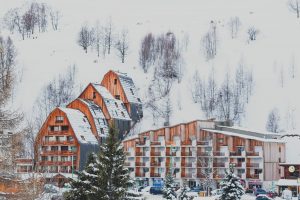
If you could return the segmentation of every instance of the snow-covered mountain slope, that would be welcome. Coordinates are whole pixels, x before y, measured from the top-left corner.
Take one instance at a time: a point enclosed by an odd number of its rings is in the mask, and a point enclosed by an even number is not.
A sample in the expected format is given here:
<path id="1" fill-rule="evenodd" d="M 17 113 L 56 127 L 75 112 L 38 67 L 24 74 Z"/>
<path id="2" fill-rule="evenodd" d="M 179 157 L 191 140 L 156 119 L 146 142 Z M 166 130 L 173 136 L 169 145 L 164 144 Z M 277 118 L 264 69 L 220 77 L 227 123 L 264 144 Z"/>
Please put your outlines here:
<path id="1" fill-rule="evenodd" d="M 199 105 L 194 103 L 191 96 L 191 79 L 197 69 L 204 78 L 214 66 L 218 82 L 222 82 L 226 71 L 234 72 L 239 62 L 243 62 L 246 67 L 253 70 L 255 84 L 254 91 L 246 110 L 245 118 L 242 122 L 242 126 L 258 129 L 264 129 L 268 114 L 275 106 L 279 109 L 281 116 L 281 127 L 286 130 L 292 129 L 299 130 L 300 114 L 300 96 L 297 88 L 300 82 L 300 39 L 300 21 L 288 8 L 286 0 L 253 0 L 249 1 L 231 0 L 224 1 L 218 0 L 194 0 L 190 1 L 172 0 L 154 0 L 150 1 L 138 0 L 113 0 L 107 1 L 92 0 L 88 1 L 53 0 L 44 2 L 61 12 L 62 16 L 58 31 L 53 31 L 49 26 L 49 32 L 38 34 L 36 39 L 28 39 L 22 40 L 20 34 L 11 35 L 18 50 L 18 65 L 22 70 L 22 79 L 17 89 L 15 105 L 30 115 L 33 104 L 43 85 L 63 71 L 70 65 L 76 64 L 78 71 L 78 83 L 84 87 L 90 82 L 100 82 L 104 74 L 110 69 L 119 70 L 127 73 L 132 77 L 138 88 L 142 99 L 147 99 L 147 88 L 153 77 L 153 69 L 145 75 L 138 62 L 138 52 L 140 48 L 141 39 L 150 32 L 156 35 L 170 31 L 174 32 L 180 41 L 188 35 L 189 43 L 187 51 L 183 52 L 184 66 L 184 75 L 180 84 L 175 83 L 171 92 L 172 102 L 172 109 L 171 124 L 197 119 L 204 118 Z M 116 34 L 123 28 L 129 29 L 130 45 L 130 52 L 123 65 L 113 51 L 111 55 L 98 58 L 95 50 L 85 53 L 76 43 L 80 26 L 86 23 L 92 25 L 98 20 L 104 25 L 110 16 L 113 20 Z M 207 62 L 201 49 L 201 39 L 209 29 L 212 20 L 217 23 L 218 49 L 216 58 Z M 241 28 L 236 39 L 231 39 L 228 23 L 230 18 L 238 16 L 241 22 Z M 21 6 L 26 1 L 18 0 L 5 1 L 0 0 L 0 18 L 10 8 Z M 260 30 L 256 41 L 248 41 L 247 29 L 252 26 Z M 152 116 L 146 110 L 144 128 L 152 128 Z M 297 70 L 294 80 L 290 75 L 290 67 L 294 61 Z M 2 27 L 1 34 L 6 35 L 11 34 Z M 280 81 L 283 73 L 283 88 Z"/>

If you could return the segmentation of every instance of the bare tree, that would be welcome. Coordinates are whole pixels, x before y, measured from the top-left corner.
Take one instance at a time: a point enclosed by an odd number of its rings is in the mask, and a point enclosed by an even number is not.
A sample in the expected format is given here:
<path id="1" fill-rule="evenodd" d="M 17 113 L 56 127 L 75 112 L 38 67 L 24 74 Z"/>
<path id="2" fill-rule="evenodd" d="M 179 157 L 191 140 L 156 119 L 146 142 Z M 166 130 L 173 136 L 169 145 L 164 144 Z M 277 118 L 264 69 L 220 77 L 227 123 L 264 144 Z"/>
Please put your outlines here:
<path id="1" fill-rule="evenodd" d="M 143 69 L 146 74 L 148 70 L 150 65 L 154 63 L 155 59 L 154 51 L 155 45 L 155 37 L 151 34 L 153 33 L 148 33 L 143 39 L 141 44 L 141 48 L 139 52 L 139 62 Z"/>
<path id="2" fill-rule="evenodd" d="M 268 116 L 267 122 L 266 125 L 266 130 L 270 132 L 278 133 L 279 132 L 279 128 L 280 118 L 279 112 L 277 108 L 273 108 L 275 109 L 272 109 Z"/>
<path id="3" fill-rule="evenodd" d="M 259 30 L 254 27 L 250 27 L 247 32 L 248 34 L 249 40 L 253 41 L 257 39 L 256 38 L 259 32 Z"/>
<path id="4" fill-rule="evenodd" d="M 295 13 L 296 13 L 297 17 L 298 18 L 299 18 L 300 4 L 300 0 L 289 0 L 288 2 L 288 6 L 291 11 Z"/>
<path id="5" fill-rule="evenodd" d="M 110 16 L 105 27 L 104 28 L 104 39 L 105 41 L 104 45 L 106 50 L 107 48 L 107 53 L 110 54 L 112 45 L 114 41 L 113 35 L 114 27 L 113 22 L 112 24 L 112 19 Z"/>
<path id="6" fill-rule="evenodd" d="M 103 39 L 103 28 L 100 24 L 99 21 L 97 21 L 94 29 L 94 42 L 93 44 L 97 51 L 97 54 L 98 58 L 100 55 L 100 51 L 101 45 L 105 44 L 104 43 L 102 39 Z"/>
<path id="7" fill-rule="evenodd" d="M 50 15 L 51 23 L 53 30 L 58 30 L 58 27 L 61 16 L 60 12 L 56 10 L 50 9 L 50 13 L 49 13 Z"/>
<path id="8" fill-rule="evenodd" d="M 290 69 L 289 72 L 290 70 L 290 75 L 293 80 L 296 76 L 297 71 L 297 67 L 295 62 L 295 58 L 296 57 L 292 56 L 290 65 Z"/>
<path id="9" fill-rule="evenodd" d="M 202 179 L 202 184 L 207 196 L 209 195 L 209 190 L 212 189 L 216 188 L 216 183 L 213 177 L 217 172 L 213 166 L 213 159 L 210 154 L 210 157 L 198 157 L 198 159 L 197 161 L 199 166 L 200 164 L 201 168 L 199 168 L 199 172 Z"/>
<path id="10" fill-rule="evenodd" d="M 279 79 L 280 85 L 283 89 L 285 82 L 285 72 L 283 67 L 281 67 L 279 74 Z"/>
<path id="11" fill-rule="evenodd" d="M 83 47 L 83 48 L 87 54 L 88 47 L 90 47 L 94 42 L 94 33 L 92 29 L 90 29 L 87 25 L 83 25 L 85 26 L 82 26 L 80 32 L 79 31 L 78 41 L 77 41 L 80 46 Z"/>
<path id="12" fill-rule="evenodd" d="M 36 116 L 35 122 L 36 120 L 37 125 L 34 125 L 34 127 L 41 127 L 42 124 L 48 115 L 55 107 L 64 106 L 71 101 L 74 97 L 76 69 L 76 67 L 75 66 L 71 66 L 67 69 L 67 73 L 61 74 L 56 78 L 55 78 L 49 83 L 43 87 L 41 92 L 36 101 L 34 109 L 35 111 Z"/>
<path id="13" fill-rule="evenodd" d="M 241 24 L 241 21 L 240 20 L 237 16 L 235 17 L 230 18 L 228 25 L 229 27 L 232 39 L 236 38 L 238 34 Z"/>
<path id="14" fill-rule="evenodd" d="M 128 30 L 124 29 L 123 29 L 116 42 L 115 47 L 117 51 L 119 58 L 121 58 L 122 63 L 126 62 L 125 61 L 125 57 L 127 56 L 129 47 L 128 32 Z"/>
<path id="15" fill-rule="evenodd" d="M 202 48 L 204 52 L 204 54 L 207 60 L 213 59 L 216 56 L 217 52 L 217 40 L 216 25 L 212 20 L 211 25 L 211 27 L 209 31 L 202 37 Z"/>

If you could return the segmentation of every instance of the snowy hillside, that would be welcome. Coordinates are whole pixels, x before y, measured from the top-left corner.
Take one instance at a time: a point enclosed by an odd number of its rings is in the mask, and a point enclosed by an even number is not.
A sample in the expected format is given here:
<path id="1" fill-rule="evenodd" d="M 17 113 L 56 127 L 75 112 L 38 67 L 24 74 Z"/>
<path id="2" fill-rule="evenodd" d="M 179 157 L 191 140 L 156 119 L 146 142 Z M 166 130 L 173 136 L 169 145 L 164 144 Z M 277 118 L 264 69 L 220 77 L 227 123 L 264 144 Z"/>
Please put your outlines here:
<path id="1" fill-rule="evenodd" d="M 153 77 L 153 67 L 145 74 L 139 63 L 139 52 L 142 38 L 150 32 L 156 35 L 172 31 L 181 44 L 189 37 L 187 49 L 182 51 L 183 65 L 183 77 L 180 83 L 175 82 L 171 90 L 171 102 L 172 110 L 170 124 L 198 119 L 203 119 L 204 115 L 199 104 L 193 102 L 191 91 L 192 85 L 192 78 L 197 69 L 203 78 L 207 77 L 213 66 L 218 83 L 223 82 L 226 71 L 230 71 L 232 76 L 239 63 L 243 63 L 247 68 L 253 70 L 254 86 L 253 93 L 246 108 L 245 116 L 241 122 L 242 126 L 258 129 L 264 129 L 269 112 L 275 107 L 279 109 L 281 121 L 280 128 L 284 130 L 292 132 L 300 130 L 300 95 L 297 88 L 300 83 L 300 39 L 300 20 L 289 9 L 285 0 L 253 0 L 249 1 L 231 0 L 224 1 L 216 0 L 202 1 L 196 0 L 189 1 L 171 0 L 160 1 L 156 0 L 148 1 L 134 0 L 120 1 L 116 0 L 108 1 L 93 0 L 89 1 L 52 0 L 45 3 L 58 10 L 62 15 L 58 30 L 54 32 L 51 28 L 45 33 L 36 34 L 36 39 L 22 39 L 20 35 L 15 33 L 12 37 L 18 50 L 18 65 L 22 73 L 21 81 L 17 88 L 15 105 L 23 110 L 29 116 L 35 100 L 38 96 L 42 87 L 53 78 L 73 64 L 77 65 L 77 84 L 84 88 L 89 82 L 99 82 L 109 69 L 113 69 L 128 73 L 133 79 L 139 89 L 139 94 L 143 100 L 147 101 L 147 89 Z M 95 49 L 86 54 L 77 43 L 78 33 L 83 24 L 94 25 L 97 20 L 104 25 L 110 16 L 117 34 L 123 27 L 129 30 L 129 54 L 123 65 L 114 51 L 105 57 L 98 58 Z M 215 22 L 217 29 L 217 54 L 214 59 L 207 61 L 201 47 L 201 40 L 210 27 L 211 21 Z M 19 7 L 25 2 L 20 0 L 6 1 L 0 0 L 0 18 L 11 8 Z M 241 26 L 236 39 L 231 39 L 228 23 L 231 18 L 237 16 L 240 20 Z M 152 116 L 146 109 L 143 127 L 145 129 L 152 127 Z M 247 31 L 251 26 L 259 30 L 256 40 L 250 42 Z M 11 33 L 3 27 L 0 30 L 1 35 L 7 36 Z M 295 78 L 291 74 L 291 66 L 295 66 Z M 161 126 L 162 122 L 156 125 Z"/>

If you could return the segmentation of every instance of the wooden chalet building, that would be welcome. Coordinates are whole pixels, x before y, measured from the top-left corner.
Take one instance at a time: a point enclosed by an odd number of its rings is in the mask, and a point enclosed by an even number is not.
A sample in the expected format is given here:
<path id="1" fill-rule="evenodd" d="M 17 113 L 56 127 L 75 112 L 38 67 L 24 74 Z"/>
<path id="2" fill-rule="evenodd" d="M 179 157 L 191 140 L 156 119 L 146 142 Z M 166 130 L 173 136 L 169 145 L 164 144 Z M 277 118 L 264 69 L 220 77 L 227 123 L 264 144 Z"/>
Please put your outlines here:
<path id="1" fill-rule="evenodd" d="M 135 87 L 131 78 L 124 74 L 122 76 L 127 78 L 120 78 L 122 73 L 110 71 L 104 77 L 102 86 L 100 83 L 90 83 L 83 91 L 78 98 L 69 103 L 65 108 L 60 107 L 56 108 L 50 113 L 37 134 L 35 142 L 35 169 L 40 172 L 48 174 L 47 175 L 50 182 L 54 177 L 61 183 L 65 182 L 62 177 L 68 178 L 74 170 L 82 170 L 85 166 L 87 157 L 90 152 L 99 152 L 99 144 L 103 143 L 108 134 L 109 128 L 113 123 L 119 132 L 120 138 L 122 138 L 127 134 L 133 124 L 132 115 L 136 121 L 142 117 L 142 109 L 140 100 L 137 96 Z M 118 74 L 117 81 L 118 85 L 115 89 L 115 77 L 109 76 L 112 74 Z M 27 168 L 20 166 L 20 170 L 27 170 Z M 128 90 L 135 93 L 128 94 Z M 132 113 L 138 113 L 138 116 Z M 113 79 L 110 82 L 109 78 Z"/>
<path id="2" fill-rule="evenodd" d="M 263 185 L 279 179 L 282 175 L 279 169 L 279 163 L 285 161 L 285 143 L 277 138 L 276 140 L 277 135 L 246 130 L 237 127 L 223 126 L 230 125 L 223 122 L 218 122 L 211 120 L 198 120 L 187 123 L 184 123 L 149 131 L 143 132 L 137 135 L 129 136 L 123 141 L 124 148 L 127 155 L 126 165 L 130 171 L 130 176 L 140 185 L 151 185 L 156 184 L 164 178 L 170 167 L 176 182 L 181 185 L 186 181 L 190 187 L 201 185 L 207 177 L 215 180 L 216 184 L 211 186 L 213 190 L 225 176 L 225 171 L 230 165 L 234 165 L 234 173 L 240 177 L 245 187 L 262 187 Z M 208 169 L 212 169 L 212 173 L 206 173 Z"/>
<path id="3" fill-rule="evenodd" d="M 292 191 L 294 197 L 297 197 L 300 193 L 300 163 L 298 162 L 294 162 L 296 163 L 280 163 L 282 174 L 281 178 L 277 183 L 279 194 L 282 194 L 282 191 L 287 188 L 288 189 Z"/>
<path id="4" fill-rule="evenodd" d="M 109 92 L 117 99 L 121 100 L 124 104 L 125 105 L 130 116 L 130 117 L 134 123 L 140 120 L 143 116 L 142 103 L 140 99 L 137 94 L 137 90 L 135 86 L 131 77 L 127 76 L 127 74 L 119 72 L 111 71 L 109 71 L 104 77 L 101 83 L 101 85 L 108 89 Z"/>

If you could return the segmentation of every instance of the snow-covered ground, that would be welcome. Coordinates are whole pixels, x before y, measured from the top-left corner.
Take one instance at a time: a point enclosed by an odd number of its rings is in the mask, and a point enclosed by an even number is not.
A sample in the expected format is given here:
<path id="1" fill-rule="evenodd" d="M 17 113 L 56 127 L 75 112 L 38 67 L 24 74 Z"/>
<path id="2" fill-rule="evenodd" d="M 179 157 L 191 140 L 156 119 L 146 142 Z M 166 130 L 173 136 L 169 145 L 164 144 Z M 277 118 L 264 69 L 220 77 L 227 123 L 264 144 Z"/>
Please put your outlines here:
<path id="1" fill-rule="evenodd" d="M 170 31 L 174 32 L 181 43 L 186 36 L 190 37 L 187 51 L 183 51 L 184 67 L 184 74 L 181 84 L 175 83 L 171 93 L 172 97 L 172 107 L 171 124 L 205 118 L 198 104 L 193 103 L 191 95 L 191 79 L 196 70 L 200 71 L 201 76 L 206 78 L 211 68 L 214 67 L 218 82 L 223 82 L 225 70 L 233 73 L 240 62 L 244 63 L 246 67 L 253 70 L 255 85 L 254 92 L 246 109 L 246 113 L 241 125 L 249 128 L 260 129 L 265 129 L 266 120 L 269 113 L 274 107 L 278 107 L 281 117 L 281 128 L 291 132 L 300 131 L 300 94 L 297 89 L 300 82 L 300 39 L 300 20 L 289 10 L 286 0 L 250 0 L 246 1 L 234 0 L 221 1 L 217 0 L 192 0 L 187 2 L 179 0 L 154 0 L 150 1 L 140 0 L 92 0 L 88 1 L 80 0 L 76 1 L 68 0 L 44 0 L 47 4 L 60 11 L 62 15 L 58 31 L 53 31 L 50 26 L 47 33 L 37 34 L 37 39 L 28 39 L 22 40 L 20 34 L 11 35 L 18 50 L 18 66 L 21 73 L 21 79 L 16 91 L 14 104 L 28 115 L 32 115 L 32 107 L 42 87 L 49 81 L 65 70 L 70 65 L 76 64 L 78 70 L 77 83 L 83 88 L 90 82 L 99 82 L 108 70 L 113 69 L 128 73 L 133 79 L 137 86 L 142 99 L 146 100 L 148 86 L 153 77 L 153 69 L 146 75 L 138 64 L 138 55 L 141 40 L 147 33 L 151 32 L 156 35 Z M 123 65 L 113 50 L 111 55 L 98 58 L 95 50 L 90 49 L 87 55 L 76 43 L 79 30 L 82 24 L 94 25 L 98 19 L 101 24 L 105 24 L 110 16 L 112 19 L 116 33 L 125 28 L 129 30 L 130 44 L 130 52 Z M 218 50 L 216 58 L 207 62 L 201 49 L 201 39 L 209 29 L 212 20 L 217 24 Z M 31 1 L 17 0 L 0 0 L 0 19 L 11 8 L 18 7 Z M 238 16 L 241 22 L 241 28 L 236 39 L 231 38 L 228 26 L 229 18 Z M 248 41 L 247 29 L 252 26 L 260 30 L 256 41 Z M 151 115 L 146 109 L 143 129 L 154 128 Z M 5 36 L 10 35 L 9 31 L 2 27 L 0 30 L 0 34 Z M 295 78 L 291 79 L 291 67 L 294 62 L 295 70 Z M 283 87 L 280 83 L 283 79 Z"/>

